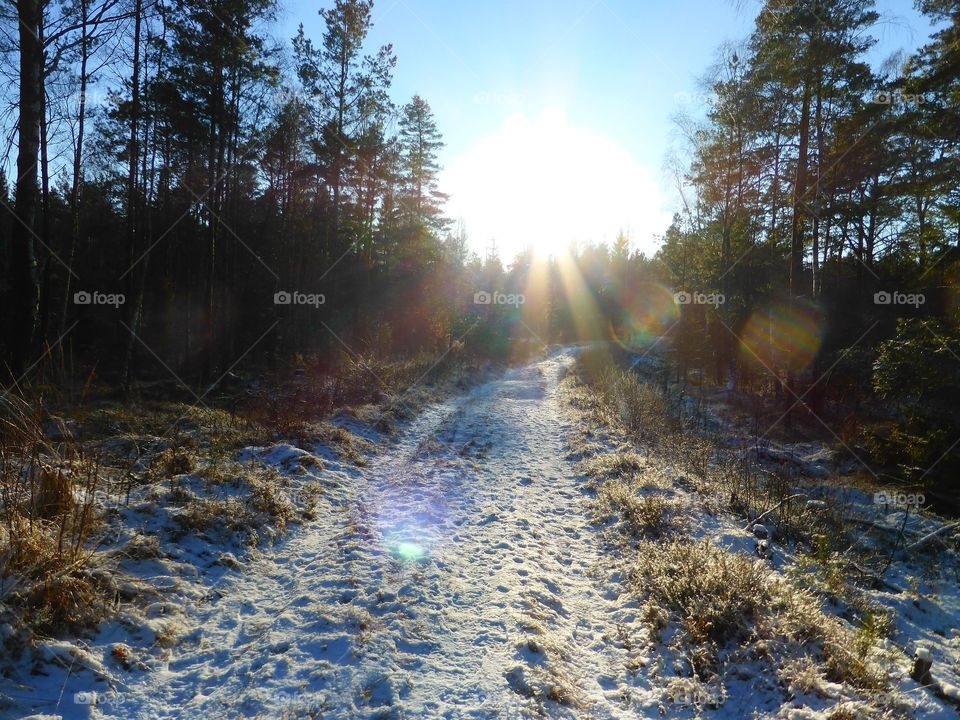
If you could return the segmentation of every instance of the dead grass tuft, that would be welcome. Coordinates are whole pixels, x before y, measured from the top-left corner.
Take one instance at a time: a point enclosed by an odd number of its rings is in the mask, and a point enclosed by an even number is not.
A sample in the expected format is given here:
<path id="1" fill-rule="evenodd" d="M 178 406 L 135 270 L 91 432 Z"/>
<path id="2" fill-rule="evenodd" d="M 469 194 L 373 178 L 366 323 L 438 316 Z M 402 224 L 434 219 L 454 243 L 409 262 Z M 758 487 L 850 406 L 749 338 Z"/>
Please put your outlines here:
<path id="1" fill-rule="evenodd" d="M 77 553 L 58 547 L 58 538 L 53 524 L 36 520 L 30 524 L 24 517 L 11 522 L 16 534 L 15 551 L 11 545 L 0 556 L 2 576 L 14 578 L 4 593 L 4 604 L 19 609 L 20 620 L 32 633 L 42 636 L 56 636 L 66 633 L 80 633 L 98 624 L 107 613 L 107 602 L 87 571 L 89 558 L 86 553 Z"/>
<path id="2" fill-rule="evenodd" d="M 671 541 L 663 543 L 644 542 L 639 549 L 631 580 L 634 591 L 670 612 L 682 632 L 682 642 L 690 648 L 694 670 L 703 680 L 712 677 L 720 666 L 720 651 L 729 644 L 765 658 L 782 671 L 794 657 L 807 655 L 822 668 L 827 681 L 847 683 L 860 689 L 879 690 L 887 687 L 886 677 L 870 658 L 874 645 L 836 618 L 823 612 L 821 602 L 812 591 L 798 587 L 772 572 L 762 563 L 742 554 L 731 553 L 708 542 Z"/>
<path id="3" fill-rule="evenodd" d="M 638 495 L 636 487 L 623 481 L 613 480 L 601 485 L 594 507 L 596 521 L 605 522 L 615 518 L 622 520 L 628 532 L 634 537 L 659 538 L 683 529 L 682 517 L 683 505 L 679 500 L 670 500 L 659 495 Z"/>
<path id="4" fill-rule="evenodd" d="M 37 512 L 40 518 L 50 519 L 71 513 L 74 507 L 74 501 L 72 484 L 68 475 L 58 468 L 44 466 L 39 469 L 39 487 L 37 495 Z"/>
<path id="5" fill-rule="evenodd" d="M 299 513 L 306 518 L 311 518 L 316 499 L 320 491 L 318 486 L 308 486 L 294 494 L 287 479 L 271 467 L 237 476 L 235 485 L 240 491 L 236 497 L 214 498 L 187 496 L 183 510 L 177 516 L 178 535 L 197 535 L 223 532 L 236 534 L 248 545 L 257 545 L 265 531 L 270 535 L 277 535 L 286 531 L 290 523 L 295 521 Z"/>
<path id="6" fill-rule="evenodd" d="M 179 475 L 183 475 L 192 472 L 196 465 L 196 457 L 189 447 L 182 445 L 165 448 L 152 462 L 150 470 L 155 479 L 169 479 Z"/>
<path id="7" fill-rule="evenodd" d="M 296 512 L 296 507 L 282 487 L 282 480 L 278 473 L 268 471 L 253 477 L 250 481 L 251 488 L 248 503 L 253 512 L 267 516 L 279 531 L 284 531 L 289 523 L 294 519 Z"/>
<path id="8" fill-rule="evenodd" d="M 318 434 L 320 441 L 332 449 L 340 457 L 357 466 L 365 466 L 367 462 L 366 455 L 373 450 L 373 444 L 369 441 L 352 433 L 347 429 L 328 423 L 324 423 L 320 426 Z"/>
<path id="9" fill-rule="evenodd" d="M 72 443 L 49 444 L 43 430 L 43 410 L 40 404 L 30 404 L 9 392 L 0 398 L 0 570 L 5 588 L 2 604 L 11 610 L 15 622 L 24 624 L 29 632 L 49 635 L 86 630 L 102 616 L 104 607 L 99 598 L 97 585 L 87 573 L 91 554 L 85 549 L 87 539 L 98 523 L 94 508 L 96 493 L 103 478 L 99 456 L 85 454 L 79 445 Z"/>
<path id="10" fill-rule="evenodd" d="M 648 467 L 645 459 L 637 453 L 629 451 L 623 452 L 599 455 L 590 458 L 583 463 L 583 470 L 587 476 L 604 479 L 630 477 L 643 472 Z"/>

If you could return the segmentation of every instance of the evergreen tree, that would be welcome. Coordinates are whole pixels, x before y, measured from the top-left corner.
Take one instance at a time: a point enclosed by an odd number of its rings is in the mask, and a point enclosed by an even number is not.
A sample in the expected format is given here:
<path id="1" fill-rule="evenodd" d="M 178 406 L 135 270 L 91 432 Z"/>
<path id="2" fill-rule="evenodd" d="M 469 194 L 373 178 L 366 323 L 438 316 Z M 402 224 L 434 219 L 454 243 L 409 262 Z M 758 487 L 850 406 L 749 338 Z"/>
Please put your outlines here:
<path id="1" fill-rule="evenodd" d="M 438 190 L 438 176 L 440 169 L 436 154 L 444 145 L 430 106 L 424 99 L 417 95 L 402 108 L 399 124 L 400 191 L 398 198 L 398 212 L 403 222 L 417 224 L 437 232 L 444 230 L 448 223 L 442 216 L 442 207 L 448 196 Z"/>

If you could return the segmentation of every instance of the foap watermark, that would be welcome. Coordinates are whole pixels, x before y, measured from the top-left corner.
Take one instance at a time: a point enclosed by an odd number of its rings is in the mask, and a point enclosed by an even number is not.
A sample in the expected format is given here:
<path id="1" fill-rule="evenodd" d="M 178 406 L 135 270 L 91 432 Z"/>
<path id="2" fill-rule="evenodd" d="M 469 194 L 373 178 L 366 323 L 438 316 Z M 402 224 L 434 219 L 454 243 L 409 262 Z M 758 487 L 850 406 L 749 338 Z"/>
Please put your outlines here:
<path id="1" fill-rule="evenodd" d="M 890 292 L 886 291 L 879 291 L 874 294 L 874 303 L 877 305 L 908 305 L 917 308 L 925 303 L 925 295 L 921 293 L 905 293 L 897 291 Z"/>
<path id="2" fill-rule="evenodd" d="M 473 97 L 473 102 L 478 105 L 489 105 L 516 106 L 522 104 L 524 100 L 524 96 L 516 92 L 490 91 L 485 91 L 476 92 Z"/>
<path id="3" fill-rule="evenodd" d="M 74 692 L 73 699 L 74 704 L 85 706 L 94 706 L 105 709 L 117 702 L 119 695 L 114 691 L 110 691 L 106 693 L 93 690 L 87 690 L 83 691 Z"/>
<path id="4" fill-rule="evenodd" d="M 909 493 L 890 491 L 881 491 L 874 494 L 873 501 L 875 505 L 893 506 L 902 508 L 911 507 L 919 507 L 925 505 L 925 495 L 922 493 Z"/>
<path id="5" fill-rule="evenodd" d="M 699 707 L 705 706 L 710 707 L 718 707 L 726 701 L 726 694 L 723 688 L 710 685 L 679 685 L 671 689 L 672 699 L 677 705 Z"/>
<path id="6" fill-rule="evenodd" d="M 292 87 L 277 87 L 272 92 L 269 98 L 276 108 L 283 108 L 289 105 L 296 104 L 307 106 L 314 99 L 311 94 Z"/>
<path id="7" fill-rule="evenodd" d="M 907 105 L 918 106 L 929 102 L 928 98 L 922 94 L 903 93 L 899 91 L 877 91 L 871 96 L 870 100 L 873 104 L 888 105 Z"/>
<path id="8" fill-rule="evenodd" d="M 674 94 L 674 102 L 678 105 L 699 105 L 716 106 L 719 102 L 719 96 L 715 93 L 693 92 L 678 92 Z"/>
<path id="9" fill-rule="evenodd" d="M 519 306 L 525 304 L 525 295 L 518 293 L 510 293 L 479 291 L 474 294 L 474 303 L 478 305 L 508 305 Z"/>
<path id="10" fill-rule="evenodd" d="M 92 89 L 88 89 L 84 92 L 78 92 L 70 98 L 76 107 L 82 102 L 87 108 L 94 107 L 120 107 L 124 102 L 124 98 L 120 95 L 112 90 Z"/>
<path id="11" fill-rule="evenodd" d="M 285 305 L 308 306 L 318 308 L 325 303 L 325 295 L 318 293 L 306 293 L 298 291 L 279 291 L 274 294 L 274 305 Z"/>
<path id="12" fill-rule="evenodd" d="M 95 691 L 80 691 L 74 693 L 73 699 L 75 704 L 79 705 L 94 706 L 98 704 L 99 694 Z"/>
<path id="13" fill-rule="evenodd" d="M 679 305 L 707 305 L 717 307 L 725 303 L 725 296 L 721 293 L 712 292 L 710 293 L 684 291 L 674 292 L 674 302 Z"/>
<path id="14" fill-rule="evenodd" d="M 117 308 L 125 303 L 125 295 L 121 293 L 106 293 L 98 291 L 90 291 L 82 290 L 74 293 L 73 301 L 75 305 L 86 305 L 109 306 Z"/>

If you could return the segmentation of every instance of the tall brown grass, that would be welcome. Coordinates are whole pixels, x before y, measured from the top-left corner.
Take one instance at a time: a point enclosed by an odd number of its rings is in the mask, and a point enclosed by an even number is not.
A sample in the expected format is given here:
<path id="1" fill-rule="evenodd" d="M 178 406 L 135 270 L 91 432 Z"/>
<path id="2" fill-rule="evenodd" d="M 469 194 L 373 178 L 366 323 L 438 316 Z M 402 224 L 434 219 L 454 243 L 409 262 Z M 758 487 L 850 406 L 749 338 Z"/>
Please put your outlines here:
<path id="1" fill-rule="evenodd" d="M 20 617 L 32 630 L 46 634 L 80 630 L 95 622 L 102 609 L 94 584 L 85 571 L 91 556 L 86 544 L 96 525 L 95 497 L 102 478 L 99 458 L 89 456 L 69 443 L 53 444 L 43 433 L 42 408 L 15 395 L 5 393 L 0 400 L 0 568 L 3 589 L 0 602 L 20 611 Z"/>
<path id="2" fill-rule="evenodd" d="M 702 408 L 687 406 L 679 394 L 670 392 L 627 369 L 603 348 L 590 348 L 579 357 L 576 372 L 578 379 L 589 388 L 593 403 L 593 414 L 601 423 L 618 428 L 631 440 L 654 451 L 660 463 L 672 466 L 685 483 L 704 496 L 718 499 L 722 506 L 749 521 L 765 513 L 764 524 L 773 529 L 779 539 L 811 541 L 821 535 L 837 536 L 837 531 L 843 524 L 843 507 L 835 504 L 826 509 L 813 510 L 798 496 L 791 480 L 769 471 L 759 465 L 753 453 L 724 446 L 717 437 L 706 431 Z"/>

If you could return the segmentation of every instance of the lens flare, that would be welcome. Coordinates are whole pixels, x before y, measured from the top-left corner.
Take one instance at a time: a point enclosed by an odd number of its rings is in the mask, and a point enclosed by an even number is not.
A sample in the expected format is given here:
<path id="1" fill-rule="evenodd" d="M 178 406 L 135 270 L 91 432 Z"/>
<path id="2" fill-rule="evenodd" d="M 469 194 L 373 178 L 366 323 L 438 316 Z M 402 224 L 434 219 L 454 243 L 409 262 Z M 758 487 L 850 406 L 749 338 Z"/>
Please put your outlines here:
<path id="1" fill-rule="evenodd" d="M 819 350 L 822 340 L 824 325 L 823 313 L 814 303 L 798 299 L 791 302 L 777 302 L 768 307 L 754 311 L 744 326 L 741 335 L 741 355 L 749 363 L 756 365 L 761 363 L 769 369 L 776 371 L 784 370 L 795 373 L 804 370 L 813 360 Z"/>
<path id="2" fill-rule="evenodd" d="M 448 499 L 438 492 L 424 489 L 425 479 L 416 473 L 400 472 L 393 479 L 393 486 L 385 490 L 376 507 L 375 516 L 376 527 L 382 538 L 383 547 L 393 556 L 404 562 L 418 562 L 435 556 L 449 529 L 447 521 L 452 512 Z"/>
<path id="3" fill-rule="evenodd" d="M 406 561 L 417 561 L 423 558 L 426 554 L 425 548 L 415 543 L 407 541 L 402 541 L 396 544 L 393 550 L 400 558 Z"/>
<path id="4" fill-rule="evenodd" d="M 671 291 L 658 283 L 650 282 L 621 288 L 618 299 L 619 307 L 619 321 L 610 325 L 611 338 L 623 348 L 631 352 L 644 349 L 665 333 L 679 318 L 680 310 Z"/>

